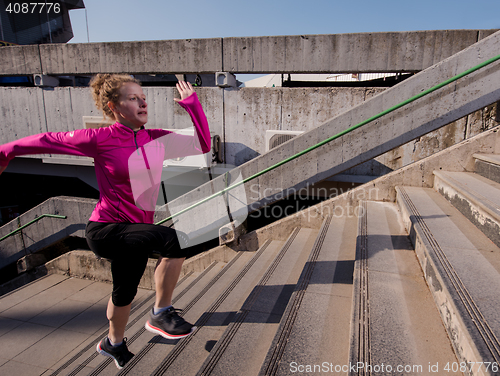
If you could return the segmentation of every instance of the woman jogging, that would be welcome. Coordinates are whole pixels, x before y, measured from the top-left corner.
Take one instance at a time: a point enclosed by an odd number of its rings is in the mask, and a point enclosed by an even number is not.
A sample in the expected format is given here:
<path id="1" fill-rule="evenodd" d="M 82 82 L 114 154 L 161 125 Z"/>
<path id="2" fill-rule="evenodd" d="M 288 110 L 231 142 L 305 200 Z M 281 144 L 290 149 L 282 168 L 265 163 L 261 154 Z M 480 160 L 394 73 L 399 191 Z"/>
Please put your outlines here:
<path id="1" fill-rule="evenodd" d="M 113 291 L 106 310 L 109 323 L 109 334 L 97 346 L 97 352 L 113 358 L 118 368 L 122 368 L 133 356 L 126 346 L 125 328 L 128 321 L 131 305 L 152 251 L 161 254 L 155 272 L 156 296 L 155 305 L 145 326 L 149 331 L 169 339 L 178 339 L 190 334 L 195 327 L 179 316 L 171 304 L 173 291 L 181 272 L 184 257 L 175 229 L 153 224 L 154 205 L 142 205 L 145 190 L 148 194 L 148 201 L 156 203 L 163 160 L 178 157 L 209 152 L 211 147 L 207 120 L 191 84 L 181 81 L 176 85 L 181 98 L 175 99 L 191 116 L 196 133 L 193 137 L 173 133 L 160 129 L 144 129 L 148 116 L 146 99 L 138 80 L 128 75 L 99 74 L 93 78 L 90 85 L 96 106 L 108 117 L 116 121 L 112 126 L 95 129 L 82 129 L 69 132 L 48 132 L 27 137 L 0 146 L 0 174 L 4 171 L 11 159 L 19 155 L 51 153 L 93 157 L 100 193 L 100 197 L 86 227 L 86 235 L 89 246 L 96 255 L 111 260 L 111 270 L 113 278 Z M 141 190 L 134 188 L 134 178 L 136 183 L 146 181 L 149 189 Z"/>

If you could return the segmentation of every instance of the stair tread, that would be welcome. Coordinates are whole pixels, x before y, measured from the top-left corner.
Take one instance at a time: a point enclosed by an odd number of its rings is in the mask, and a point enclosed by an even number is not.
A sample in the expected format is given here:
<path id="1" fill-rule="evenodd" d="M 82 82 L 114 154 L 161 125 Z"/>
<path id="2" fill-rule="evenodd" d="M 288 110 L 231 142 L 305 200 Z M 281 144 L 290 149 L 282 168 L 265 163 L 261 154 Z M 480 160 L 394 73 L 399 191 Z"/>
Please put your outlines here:
<path id="1" fill-rule="evenodd" d="M 225 288 L 254 255 L 254 252 L 246 252 L 242 251 L 237 254 L 230 264 L 229 264 L 209 281 L 197 283 L 196 287 L 198 294 L 193 299 L 193 294 L 187 295 L 173 305 L 184 310 L 183 317 L 188 321 L 195 324 L 202 316 Z M 122 371 L 121 374 L 143 375 L 151 375 L 155 370 L 170 353 L 175 350 L 177 345 L 188 339 L 174 340 L 168 340 L 156 335 L 151 341 L 151 333 L 146 332 L 142 336 L 146 341 L 143 348 L 136 352 L 136 357 L 132 359 Z"/>
<path id="2" fill-rule="evenodd" d="M 243 269 L 227 287 L 200 319 L 195 324 L 198 328 L 195 333 L 188 337 L 189 343 L 183 343 L 176 356 L 166 360 L 169 363 L 161 366 L 163 371 L 167 369 L 169 374 L 196 374 L 196 371 L 200 368 L 211 349 L 220 338 L 236 313 L 252 290 L 262 277 L 266 269 L 283 245 L 282 241 L 273 240 L 264 245 L 265 249 L 261 248 Z M 187 363 L 185 359 L 191 359 Z"/>
<path id="3" fill-rule="evenodd" d="M 21 287 L 11 292 L 0 297 L 1 307 L 0 313 L 27 299 L 34 296 L 43 291 L 52 287 L 69 278 L 70 277 L 62 275 L 56 274 L 52 274 L 39 279 Z"/>
<path id="4" fill-rule="evenodd" d="M 474 173 L 463 172 L 435 171 L 434 174 L 454 185 L 460 192 L 462 194 L 488 209 L 489 209 L 490 213 L 500 219 L 500 184 Z"/>
<path id="5" fill-rule="evenodd" d="M 58 374 L 62 376 L 70 373 L 73 374 L 74 370 L 85 366 L 85 370 L 78 372 L 78 375 L 96 374 L 103 375 L 115 375 L 117 370 L 115 365 L 110 358 L 105 358 L 97 354 L 95 348 L 95 344 L 105 336 L 101 333 L 85 344 L 80 351 L 83 351 L 78 358 L 74 359 L 72 363 L 62 368 Z M 154 292 L 151 292 L 151 298 L 135 312 L 132 313 L 127 326 L 126 335 L 129 341 L 128 346 L 133 353 L 137 353 L 153 336 L 148 332 L 144 332 L 144 324 L 154 303 Z M 174 301 L 179 298 L 179 294 L 184 294 L 187 298 L 197 291 L 191 288 L 186 291 L 190 286 L 191 283 L 197 279 L 201 282 L 207 283 L 212 276 L 224 267 L 225 263 L 221 262 L 214 262 L 206 273 L 193 273 L 186 277 L 180 280 L 174 291 Z M 77 348 L 73 356 L 78 354 Z"/>
<path id="6" fill-rule="evenodd" d="M 302 228 L 298 232 L 294 231 L 275 260 L 269 267 L 264 277 L 253 290 L 204 363 L 198 374 L 208 373 L 219 374 L 234 374 L 257 375 L 264 360 L 285 309 L 315 240 L 318 230 Z"/>
<path id="7" fill-rule="evenodd" d="M 478 228 L 494 243 L 500 247 L 500 184 L 487 178 L 475 173 L 453 172 L 440 171 L 435 173 L 434 188 L 437 191 L 462 213 L 466 218 Z"/>
<path id="8" fill-rule="evenodd" d="M 404 373 L 409 374 L 427 373 L 429 364 L 456 362 L 456 358 L 452 350 L 444 327 L 429 290 L 422 276 L 422 272 L 395 203 L 366 202 L 366 256 L 358 253 L 358 258 L 366 257 L 366 270 L 368 293 L 369 346 L 370 362 L 372 366 L 388 365 L 392 367 L 408 366 Z M 354 291 L 359 294 L 362 290 Z"/>
<path id="9" fill-rule="evenodd" d="M 478 230 L 471 226 L 469 222 L 460 220 L 452 217 L 461 215 L 454 207 L 434 190 L 427 188 L 415 188 L 405 187 L 406 191 L 410 196 L 413 203 L 432 234 L 433 238 L 445 252 L 447 257 L 464 282 L 471 285 L 472 292 L 476 290 L 481 299 L 489 299 L 497 295 L 497 290 L 500 286 L 500 272 L 497 263 L 490 263 L 500 257 L 500 250 Z M 479 275 L 473 275 L 475 270 Z M 497 306 L 500 310 L 500 301 Z M 485 254 L 492 256 L 486 258 Z"/>
<path id="10" fill-rule="evenodd" d="M 476 159 L 491 163 L 493 164 L 500 165 L 500 154 L 491 154 L 481 153 L 472 154 L 474 155 L 472 156 Z"/>
<path id="11" fill-rule="evenodd" d="M 318 249 L 314 248 L 305 266 L 298 284 L 291 298 L 259 375 L 287 375 L 307 364 L 320 364 L 326 360 L 334 364 L 347 364 L 348 358 L 349 325 L 351 317 L 352 283 L 356 242 L 356 228 L 357 222 L 355 216 L 335 216 L 325 221 L 318 237 L 324 232 L 324 236 L 318 244 Z"/>
<path id="12" fill-rule="evenodd" d="M 472 327 L 474 322 L 480 321 L 488 325 L 498 339 L 500 332 L 500 303 L 497 298 L 500 287 L 500 249 L 495 245 L 478 229 L 469 222 L 459 211 L 437 192 L 429 188 L 401 187 L 397 190 L 405 197 L 402 201 L 410 201 L 411 210 L 407 209 L 413 221 L 406 226 L 412 226 L 412 231 L 417 231 L 420 240 L 416 241 L 429 253 L 429 262 L 436 264 L 436 271 L 439 275 L 435 277 L 427 275 L 433 280 L 429 284 L 438 284 L 436 288 L 440 291 L 444 289 L 450 293 L 452 304 L 456 307 L 454 313 L 460 315 L 465 322 Z M 476 307 L 482 318 L 470 316 L 470 304 Z M 479 338 L 472 328 L 468 328 L 468 334 L 474 338 Z M 426 268 L 426 273 L 429 273 L 429 264 Z M 481 342 L 477 342 L 479 347 L 483 346 Z M 424 251 L 418 249 L 417 253 Z M 449 321 L 444 325 L 450 325 Z"/>

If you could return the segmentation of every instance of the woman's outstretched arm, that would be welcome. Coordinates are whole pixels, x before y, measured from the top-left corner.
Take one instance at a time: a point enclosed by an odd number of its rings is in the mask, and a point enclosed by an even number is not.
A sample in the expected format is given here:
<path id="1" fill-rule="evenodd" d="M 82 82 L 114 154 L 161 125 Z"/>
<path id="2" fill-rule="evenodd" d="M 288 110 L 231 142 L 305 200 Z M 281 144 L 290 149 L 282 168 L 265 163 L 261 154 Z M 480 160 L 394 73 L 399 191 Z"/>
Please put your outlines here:
<path id="1" fill-rule="evenodd" d="M 10 161 L 17 156 L 37 154 L 62 154 L 94 157 L 97 149 L 97 145 L 95 137 L 95 130 L 91 129 L 81 129 L 68 132 L 49 132 L 28 136 L 15 141 L 0 145 L 0 173 L 4 171 Z"/>

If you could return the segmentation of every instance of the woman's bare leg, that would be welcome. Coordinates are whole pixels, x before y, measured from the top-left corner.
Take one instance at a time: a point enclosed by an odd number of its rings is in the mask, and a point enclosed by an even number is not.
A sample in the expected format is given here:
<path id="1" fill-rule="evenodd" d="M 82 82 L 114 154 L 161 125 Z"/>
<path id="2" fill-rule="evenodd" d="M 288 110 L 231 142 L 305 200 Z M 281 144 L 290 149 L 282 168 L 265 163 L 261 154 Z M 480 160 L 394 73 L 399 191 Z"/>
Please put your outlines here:
<path id="1" fill-rule="evenodd" d="M 155 272 L 156 296 L 155 308 L 159 308 L 166 307 L 172 304 L 172 298 L 174 289 L 178 281 L 185 258 L 160 258 L 158 261 Z"/>

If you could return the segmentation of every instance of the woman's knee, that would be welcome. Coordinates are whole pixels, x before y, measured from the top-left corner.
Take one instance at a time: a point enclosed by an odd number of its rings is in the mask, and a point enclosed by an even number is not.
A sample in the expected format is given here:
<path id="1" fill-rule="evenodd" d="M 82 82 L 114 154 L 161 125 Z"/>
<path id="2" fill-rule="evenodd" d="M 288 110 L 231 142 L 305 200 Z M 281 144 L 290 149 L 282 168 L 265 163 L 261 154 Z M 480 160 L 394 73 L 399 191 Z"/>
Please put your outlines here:
<path id="1" fill-rule="evenodd" d="M 135 288 L 129 288 L 125 290 L 121 291 L 113 291 L 112 294 L 111 298 L 113 303 L 116 307 L 123 307 L 128 305 L 131 304 L 135 297 L 137 293 L 137 287 Z"/>

